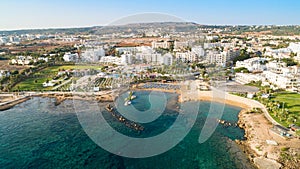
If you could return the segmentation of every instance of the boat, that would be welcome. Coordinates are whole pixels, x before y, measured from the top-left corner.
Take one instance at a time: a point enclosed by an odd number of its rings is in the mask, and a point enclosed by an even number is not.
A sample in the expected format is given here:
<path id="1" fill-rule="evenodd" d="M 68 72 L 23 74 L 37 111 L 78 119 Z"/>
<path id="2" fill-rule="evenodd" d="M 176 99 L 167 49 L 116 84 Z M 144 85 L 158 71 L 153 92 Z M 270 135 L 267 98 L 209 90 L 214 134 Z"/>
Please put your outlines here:
<path id="1" fill-rule="evenodd" d="M 133 94 L 130 99 L 132 100 L 136 98 L 135 94 L 134 96 Z"/>
<path id="2" fill-rule="evenodd" d="M 131 100 L 135 99 L 136 98 L 135 94 L 134 96 L 132 91 L 128 92 L 129 94 L 129 96 L 123 100 L 125 101 L 124 105 L 126 106 L 131 104 Z"/>
<path id="3" fill-rule="evenodd" d="M 131 101 L 127 101 L 123 104 L 126 106 L 130 105 L 131 103 Z"/>

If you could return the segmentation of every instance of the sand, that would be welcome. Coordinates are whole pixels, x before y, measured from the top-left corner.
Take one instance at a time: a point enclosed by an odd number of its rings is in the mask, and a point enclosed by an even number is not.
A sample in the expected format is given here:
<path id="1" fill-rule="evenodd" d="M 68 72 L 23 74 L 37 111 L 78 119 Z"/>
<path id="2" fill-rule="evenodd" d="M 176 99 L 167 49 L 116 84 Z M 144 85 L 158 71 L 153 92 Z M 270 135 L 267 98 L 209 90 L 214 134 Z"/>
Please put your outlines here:
<path id="1" fill-rule="evenodd" d="M 239 115 L 239 123 L 240 127 L 244 128 L 246 132 L 246 141 L 236 141 L 241 147 L 246 152 L 253 163 L 259 168 L 270 168 L 274 169 L 285 168 L 291 168 L 285 164 L 278 163 L 279 159 L 282 146 L 283 147 L 289 147 L 296 152 L 300 152 L 300 140 L 296 138 L 291 139 L 287 139 L 269 130 L 275 124 L 279 124 L 272 119 L 264 105 L 263 105 L 257 101 L 241 97 L 227 93 L 219 92 L 215 90 L 211 91 L 187 90 L 182 89 L 180 90 L 172 90 L 158 89 L 154 88 L 152 89 L 139 89 L 142 90 L 146 90 L 176 93 L 179 94 L 178 102 L 195 101 L 210 101 L 224 103 L 226 104 L 243 108 Z M 254 108 L 260 108 L 264 113 L 248 113 L 249 109 L 250 110 Z M 279 145 L 271 145 L 267 144 L 266 140 L 274 141 Z"/>
<path id="2" fill-rule="evenodd" d="M 213 89 L 213 91 L 200 91 L 192 87 L 192 89 L 188 90 L 184 87 L 180 90 L 172 90 L 152 88 L 153 89 L 142 89 L 141 84 L 131 89 L 132 90 L 140 90 L 157 91 L 175 93 L 179 94 L 178 100 L 179 102 L 194 101 L 210 101 L 223 103 L 243 108 L 239 115 L 239 123 L 240 127 L 244 128 L 246 132 L 246 141 L 236 141 L 247 153 L 255 165 L 259 168 L 289 168 L 289 167 L 282 165 L 278 162 L 282 146 L 283 147 L 289 147 L 296 152 L 300 152 L 300 140 L 295 138 L 293 139 L 286 139 L 270 131 L 273 124 L 278 124 L 269 115 L 265 106 L 254 100 L 244 98 L 227 93 L 220 92 Z M 102 92 L 97 92 L 92 95 L 83 95 L 79 93 L 65 92 L 57 92 L 37 94 L 32 96 L 56 97 L 58 104 L 66 99 L 82 99 L 86 100 L 95 99 L 100 102 L 113 101 L 117 95 L 113 96 L 113 91 L 100 91 Z M 253 108 L 260 108 L 264 113 L 259 114 L 257 113 L 246 113 Z M 279 145 L 268 145 L 266 140 L 270 140 L 275 141 Z M 15 101 L 13 105 L 20 103 L 25 100 Z"/>

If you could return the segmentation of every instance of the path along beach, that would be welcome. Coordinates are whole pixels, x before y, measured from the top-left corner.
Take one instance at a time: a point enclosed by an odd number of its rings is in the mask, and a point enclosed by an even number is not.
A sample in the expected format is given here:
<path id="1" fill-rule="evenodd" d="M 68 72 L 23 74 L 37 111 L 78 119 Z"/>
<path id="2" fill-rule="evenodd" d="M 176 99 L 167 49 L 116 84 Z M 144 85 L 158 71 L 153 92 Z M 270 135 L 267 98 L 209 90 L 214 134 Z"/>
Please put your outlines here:
<path id="1" fill-rule="evenodd" d="M 300 151 L 300 140 L 296 138 L 287 139 L 269 130 L 274 125 L 278 123 L 272 119 L 268 113 L 264 105 L 256 101 L 227 93 L 219 93 L 211 91 L 188 90 L 173 88 L 143 88 L 143 84 L 139 84 L 130 90 L 142 90 L 166 92 L 177 93 L 178 95 L 178 102 L 195 101 L 207 101 L 218 102 L 234 106 L 241 107 L 242 109 L 239 115 L 239 126 L 245 129 L 246 133 L 246 141 L 236 141 L 249 156 L 250 158 L 258 168 L 270 168 L 275 169 L 283 166 L 278 162 L 280 153 L 282 147 L 289 147 L 296 151 Z M 66 99 L 80 99 L 89 100 L 89 97 L 101 102 L 113 101 L 112 91 L 102 91 L 92 95 L 83 97 L 77 93 L 67 92 L 60 92 L 38 93 L 25 97 L 16 99 L 12 101 L 1 103 L 0 110 L 5 110 L 27 100 L 31 97 L 56 97 L 58 104 Z M 254 108 L 260 108 L 264 113 L 250 113 L 248 112 Z M 278 145 L 272 145 L 268 144 L 267 140 L 275 141 Z"/>

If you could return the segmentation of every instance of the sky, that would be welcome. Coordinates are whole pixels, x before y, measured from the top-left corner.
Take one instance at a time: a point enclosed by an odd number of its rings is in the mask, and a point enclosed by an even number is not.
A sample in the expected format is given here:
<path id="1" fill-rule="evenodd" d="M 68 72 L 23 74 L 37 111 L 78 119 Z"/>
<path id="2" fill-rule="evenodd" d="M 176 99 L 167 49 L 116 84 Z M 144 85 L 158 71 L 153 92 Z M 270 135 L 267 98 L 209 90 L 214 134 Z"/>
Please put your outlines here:
<path id="1" fill-rule="evenodd" d="M 77 27 L 98 26 L 107 25 L 115 23 L 123 23 L 122 20 L 151 22 L 154 17 L 154 21 L 175 21 L 179 20 L 195 22 L 200 24 L 221 25 L 300 25 L 300 0 L 42 0 L 2 0 L 0 3 L 0 30 L 32 29 L 41 28 L 62 28 Z M 131 16 L 130 20 L 127 16 Z M 150 17 L 153 13 L 153 18 Z M 156 14 L 161 14 L 161 17 Z M 142 14 L 149 13 L 146 15 Z"/>

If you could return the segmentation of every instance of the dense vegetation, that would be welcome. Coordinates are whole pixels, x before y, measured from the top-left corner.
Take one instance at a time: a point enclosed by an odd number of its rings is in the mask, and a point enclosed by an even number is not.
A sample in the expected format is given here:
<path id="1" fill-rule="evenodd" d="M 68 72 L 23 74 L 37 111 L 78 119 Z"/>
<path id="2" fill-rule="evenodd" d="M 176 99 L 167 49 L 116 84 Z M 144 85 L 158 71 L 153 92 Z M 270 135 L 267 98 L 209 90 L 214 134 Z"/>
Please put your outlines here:
<path id="1" fill-rule="evenodd" d="M 299 102 L 300 98 L 300 94 L 296 93 L 282 91 L 280 90 L 276 91 L 272 90 L 269 86 L 262 86 L 260 81 L 259 83 L 251 83 L 247 85 L 249 85 L 258 87 L 260 90 L 257 94 L 254 99 L 258 100 L 259 101 L 267 107 L 270 114 L 273 118 L 275 120 L 282 125 L 286 127 L 287 127 L 291 124 L 296 124 L 300 127 L 300 107 Z M 263 98 L 262 95 L 264 94 L 268 94 L 271 95 L 267 98 Z"/>
<path id="2" fill-rule="evenodd" d="M 237 61 L 242 61 L 250 58 L 251 57 L 249 53 L 248 54 L 247 49 L 241 49 L 240 51 L 240 55 L 234 58 L 233 61 L 234 65 Z"/>
<path id="3" fill-rule="evenodd" d="M 280 60 L 287 64 L 287 66 L 292 66 L 297 65 L 297 61 L 296 63 L 292 58 L 284 58 Z"/>
<path id="4" fill-rule="evenodd" d="M 37 71 L 33 73 L 24 80 L 15 85 L 12 89 L 12 91 L 34 91 L 51 90 L 52 88 L 50 87 L 44 88 L 42 84 L 47 81 L 51 80 L 56 77 L 57 73 L 61 70 L 78 69 L 101 69 L 101 67 L 100 66 L 84 65 L 65 65 L 61 66 L 51 66 L 43 69 L 39 71 Z"/>

